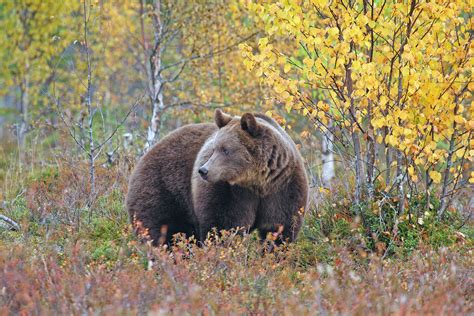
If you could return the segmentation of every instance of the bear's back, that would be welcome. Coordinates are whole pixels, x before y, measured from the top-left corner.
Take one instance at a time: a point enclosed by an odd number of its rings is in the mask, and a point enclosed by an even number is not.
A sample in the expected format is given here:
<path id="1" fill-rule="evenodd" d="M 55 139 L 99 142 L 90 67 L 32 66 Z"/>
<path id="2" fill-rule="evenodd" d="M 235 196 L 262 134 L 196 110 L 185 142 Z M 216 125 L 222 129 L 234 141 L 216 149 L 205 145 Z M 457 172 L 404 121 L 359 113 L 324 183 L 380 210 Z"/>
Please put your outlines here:
<path id="1" fill-rule="evenodd" d="M 153 195 L 163 197 L 163 191 L 166 191 L 166 198 L 179 204 L 182 208 L 186 208 L 188 212 L 192 211 L 191 190 L 191 176 L 195 159 L 204 142 L 217 130 L 216 124 L 188 124 L 172 132 L 165 137 L 151 148 L 140 160 L 135 169 L 130 180 L 129 191 L 127 198 L 127 206 L 129 209 L 142 208 L 142 205 L 133 205 L 145 201 L 153 201 Z M 158 189 L 162 192 L 158 193 L 153 191 Z"/>

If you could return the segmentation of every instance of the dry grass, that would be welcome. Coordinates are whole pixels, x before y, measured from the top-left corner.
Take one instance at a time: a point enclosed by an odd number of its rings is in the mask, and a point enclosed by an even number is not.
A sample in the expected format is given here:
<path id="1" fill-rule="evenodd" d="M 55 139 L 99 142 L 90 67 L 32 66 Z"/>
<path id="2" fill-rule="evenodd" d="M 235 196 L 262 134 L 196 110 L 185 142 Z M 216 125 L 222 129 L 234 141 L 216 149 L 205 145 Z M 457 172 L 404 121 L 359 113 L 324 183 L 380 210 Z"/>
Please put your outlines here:
<path id="1" fill-rule="evenodd" d="M 382 260 L 373 254 L 363 260 L 339 248 L 334 262 L 304 268 L 298 265 L 298 246 L 262 255 L 257 243 L 249 236 L 243 238 L 230 235 L 219 242 L 200 248 L 183 243 L 171 252 L 149 248 L 145 245 L 137 245 L 133 242 L 118 247 L 117 259 L 112 261 L 93 260 L 86 241 L 71 235 L 63 249 L 25 244 L 5 245 L 0 246 L 0 301 L 3 313 L 47 314 L 122 313 L 138 313 L 148 311 L 180 315 L 188 313 L 219 314 L 311 314 L 317 313 L 344 314 L 439 314 L 465 315 L 473 312 L 472 255 L 446 249 L 436 251 L 424 249 L 416 251 L 409 260 Z"/>
<path id="2" fill-rule="evenodd" d="M 396 253 L 383 259 L 381 254 L 363 247 L 351 228 L 343 233 L 349 237 L 343 239 L 338 220 L 346 220 L 348 212 L 331 215 L 335 229 L 320 237 L 311 233 L 318 217 L 310 211 L 303 232 L 296 243 L 267 253 L 254 234 L 242 237 L 230 231 L 201 247 L 181 238 L 171 250 L 156 249 L 138 242 L 131 232 L 123 202 L 130 165 L 119 161 L 117 165 L 98 169 L 100 190 L 91 219 L 86 204 L 88 193 L 86 173 L 80 163 L 71 164 L 63 163 L 28 174 L 16 185 L 11 177 L 5 197 L 6 203 L 2 213 L 22 223 L 18 232 L 0 231 L 0 314 L 142 314 L 148 312 L 162 314 L 286 314 L 290 315 L 323 314 L 441 314 L 464 315 L 474 313 L 474 303 L 472 239 L 468 236 L 445 247 L 436 248 L 422 239 L 415 249 L 407 255 Z"/>

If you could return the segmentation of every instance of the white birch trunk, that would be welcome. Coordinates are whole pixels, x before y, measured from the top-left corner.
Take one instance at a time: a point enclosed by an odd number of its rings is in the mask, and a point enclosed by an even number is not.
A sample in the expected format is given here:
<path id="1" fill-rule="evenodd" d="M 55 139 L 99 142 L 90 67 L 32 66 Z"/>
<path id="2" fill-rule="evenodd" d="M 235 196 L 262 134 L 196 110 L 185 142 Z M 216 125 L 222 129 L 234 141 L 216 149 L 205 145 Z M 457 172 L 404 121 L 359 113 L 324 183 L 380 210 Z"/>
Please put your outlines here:
<path id="1" fill-rule="evenodd" d="M 403 166 L 404 162 L 403 159 L 403 155 L 401 151 L 397 151 L 397 174 L 396 179 L 398 187 L 399 200 L 398 209 L 398 215 L 402 215 L 404 213 L 405 207 L 405 197 L 404 184 L 406 179 L 405 175 L 403 171 Z"/>
<path id="2" fill-rule="evenodd" d="M 326 130 L 322 136 L 322 165 L 321 180 L 324 187 L 329 188 L 331 187 L 332 180 L 335 176 L 334 152 L 334 137 L 331 130 Z"/>
<path id="3" fill-rule="evenodd" d="M 453 121 L 453 133 L 450 140 L 449 147 L 448 156 L 446 160 L 446 167 L 443 174 L 442 189 L 440 200 L 442 202 L 438 211 L 438 218 L 441 220 L 448 206 L 450 199 L 447 195 L 448 189 L 449 178 L 450 170 L 453 166 L 453 155 L 455 151 L 456 143 L 457 131 L 456 133 L 457 127 L 457 123 Z M 459 107 L 458 103 L 458 99 L 456 96 L 456 105 L 454 111 L 454 115 L 457 115 Z"/>
<path id="4" fill-rule="evenodd" d="M 93 205 L 95 200 L 96 191 L 95 184 L 95 170 L 96 148 L 95 146 L 93 129 L 94 125 L 94 118 L 95 110 L 92 104 L 92 94 L 93 82 L 91 57 L 90 53 L 90 49 L 88 43 L 88 27 L 87 12 L 86 1 L 84 0 L 83 3 L 83 16 L 84 38 L 84 43 L 86 56 L 87 72 L 87 87 L 85 99 L 85 105 L 87 109 L 88 115 L 88 140 L 89 146 L 87 154 L 88 155 L 89 163 L 90 188 L 90 192 L 88 204 L 89 209 L 89 223 L 92 216 Z"/>
<path id="5" fill-rule="evenodd" d="M 152 114 L 149 127 L 148 126 L 146 142 L 144 148 L 144 152 L 154 145 L 159 138 L 159 134 L 161 126 L 162 114 L 165 108 L 163 91 L 165 82 L 161 76 L 162 58 L 161 43 L 163 35 L 163 28 L 161 20 L 161 1 L 156 0 L 154 6 L 153 24 L 154 30 L 154 45 L 149 60 L 149 68 L 147 69 L 149 85 L 149 94 L 152 105 Z M 143 23 L 142 26 L 142 34 L 144 42 L 146 43 Z M 145 44 L 145 50 L 149 46 Z"/>
<path id="6" fill-rule="evenodd" d="M 29 101 L 29 63 L 26 59 L 25 71 L 25 75 L 22 81 L 21 86 L 21 97 L 20 101 L 21 109 L 21 120 L 18 131 L 18 139 L 21 152 L 22 150 L 27 130 L 28 130 L 28 123 Z"/>
<path id="7" fill-rule="evenodd" d="M 153 94 L 155 95 L 155 89 L 158 89 L 158 93 L 156 94 L 156 98 L 152 99 L 152 104 L 153 108 L 152 113 L 150 124 L 147 131 L 147 137 L 145 146 L 144 150 L 145 152 L 151 147 L 152 147 L 159 138 L 159 134 L 161 125 L 161 117 L 164 107 L 164 100 L 163 96 L 161 83 L 157 79 L 158 84 L 154 86 L 154 90 Z"/>

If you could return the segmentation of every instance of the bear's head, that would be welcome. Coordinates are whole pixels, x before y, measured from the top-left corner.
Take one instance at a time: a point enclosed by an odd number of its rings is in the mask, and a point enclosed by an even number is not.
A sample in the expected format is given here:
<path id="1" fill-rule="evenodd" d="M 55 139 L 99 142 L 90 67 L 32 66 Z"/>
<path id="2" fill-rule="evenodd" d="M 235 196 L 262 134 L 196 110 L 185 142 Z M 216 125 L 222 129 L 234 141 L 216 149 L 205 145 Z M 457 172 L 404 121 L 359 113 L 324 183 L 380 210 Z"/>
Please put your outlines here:
<path id="1" fill-rule="evenodd" d="M 206 144 L 206 148 L 207 154 L 198 167 L 198 172 L 204 180 L 214 183 L 221 182 L 226 182 L 232 185 L 238 185 L 246 187 L 253 186 L 259 186 L 267 179 L 276 165 L 278 143 L 282 141 L 280 133 L 266 121 L 262 119 L 263 115 L 247 113 L 243 114 L 242 117 L 233 117 L 224 113 L 218 109 L 215 113 L 215 123 L 219 129 Z"/>
<path id="2" fill-rule="evenodd" d="M 260 128 L 254 115 L 246 112 L 241 118 L 234 118 L 218 109 L 215 113 L 215 122 L 219 129 L 208 144 L 208 148 L 210 156 L 204 164 L 199 167 L 198 171 L 202 178 L 210 182 L 227 182 L 231 184 L 239 184 L 242 182 L 246 182 L 249 177 L 249 173 L 255 170 L 258 143 L 259 131 Z"/>

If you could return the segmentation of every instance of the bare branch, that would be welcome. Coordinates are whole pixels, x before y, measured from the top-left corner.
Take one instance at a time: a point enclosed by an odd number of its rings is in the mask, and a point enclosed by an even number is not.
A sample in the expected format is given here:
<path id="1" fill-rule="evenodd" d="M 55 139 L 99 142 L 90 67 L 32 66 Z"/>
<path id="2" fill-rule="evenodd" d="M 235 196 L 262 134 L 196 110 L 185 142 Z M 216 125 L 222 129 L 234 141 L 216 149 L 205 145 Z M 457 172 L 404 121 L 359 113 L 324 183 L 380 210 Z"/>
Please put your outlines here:
<path id="1" fill-rule="evenodd" d="M 197 55 L 191 56 L 169 65 L 165 66 L 161 68 L 160 72 L 180 65 L 194 60 L 204 58 L 216 56 L 225 53 L 229 51 L 240 44 L 249 40 L 254 37 L 259 33 L 257 32 L 254 33 L 222 49 L 220 49 L 201 55 Z"/>
<path id="2" fill-rule="evenodd" d="M 128 118 L 131 113 L 135 110 L 138 105 L 139 104 L 140 104 L 144 97 L 144 95 L 143 95 L 137 99 L 133 105 L 122 119 L 115 127 L 114 129 L 105 140 L 95 147 L 94 150 L 99 150 L 95 157 L 96 158 L 98 157 L 103 146 L 115 135 L 118 130 L 125 122 Z"/>
<path id="3" fill-rule="evenodd" d="M 10 229 L 10 230 L 19 231 L 20 229 L 20 225 L 16 222 L 10 218 L 4 215 L 1 215 L 0 213 L 0 220 L 1 220 L 5 223 L 0 222 L 0 227 L 4 227 Z"/>

